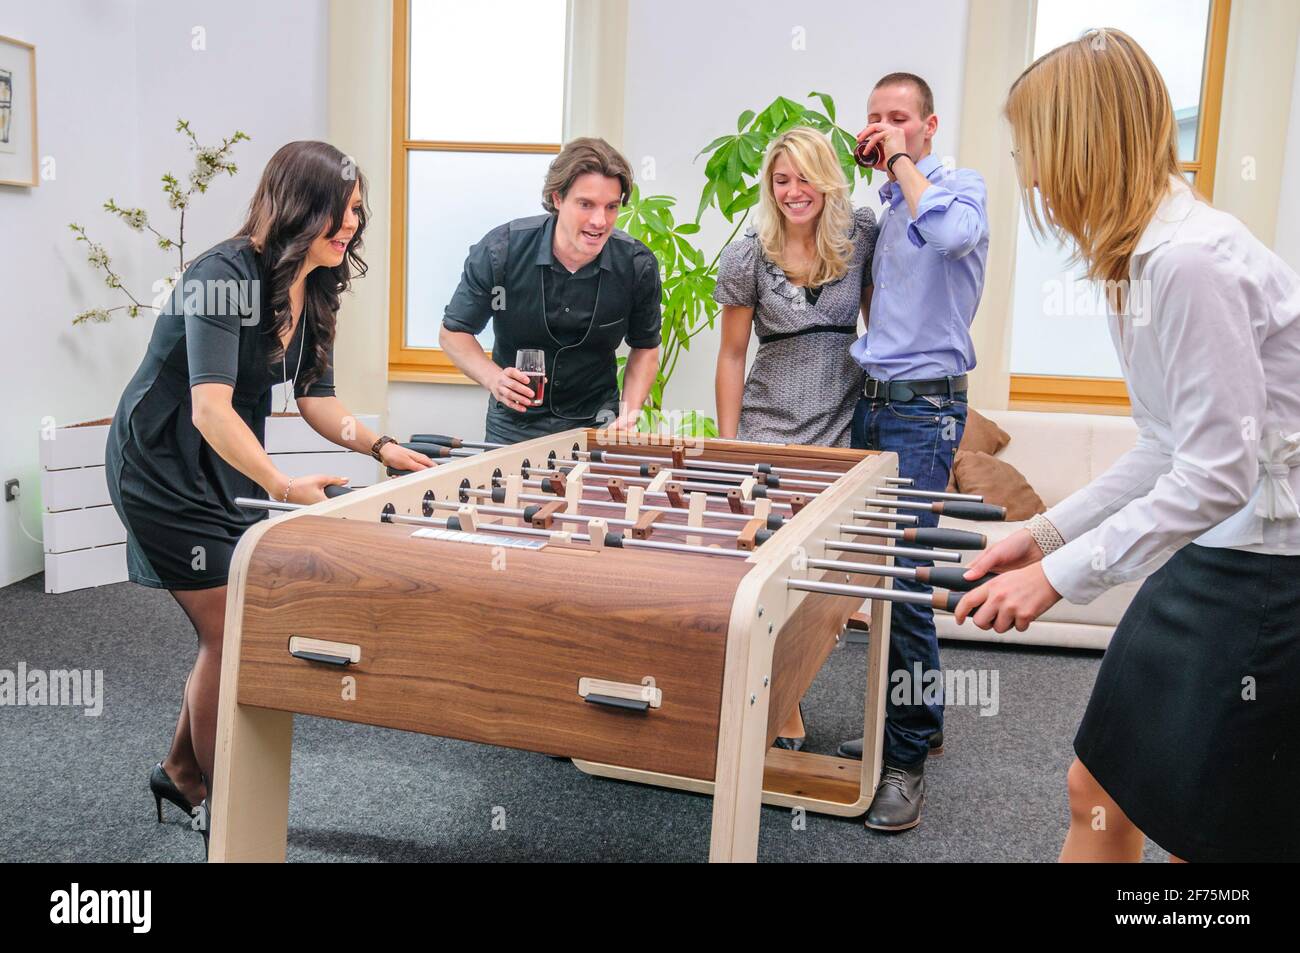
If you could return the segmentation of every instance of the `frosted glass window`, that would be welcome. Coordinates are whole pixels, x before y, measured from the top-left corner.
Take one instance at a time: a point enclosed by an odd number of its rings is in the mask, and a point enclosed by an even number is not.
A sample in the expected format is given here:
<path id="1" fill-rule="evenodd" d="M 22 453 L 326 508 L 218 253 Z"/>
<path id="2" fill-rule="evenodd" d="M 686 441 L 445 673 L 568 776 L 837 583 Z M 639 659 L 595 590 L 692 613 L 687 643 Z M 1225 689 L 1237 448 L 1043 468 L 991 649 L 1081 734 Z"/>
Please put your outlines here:
<path id="1" fill-rule="evenodd" d="M 458 284 L 468 250 L 492 228 L 516 218 L 543 213 L 540 194 L 553 154 L 414 151 L 408 153 L 408 225 L 406 275 L 406 347 L 436 347 L 444 310 Z M 486 350 L 493 346 L 491 323 L 478 338 Z"/>
<path id="2" fill-rule="evenodd" d="M 1082 280 L 1083 265 L 1068 265 L 1069 251 L 1048 241 L 1042 245 L 1031 233 L 1023 208 L 1017 230 L 1010 372 L 1017 374 L 1119 378 L 1120 370 L 1110 339 L 1100 290 Z M 1157 66 L 1169 88 L 1178 126 L 1179 159 L 1195 162 L 1209 16 L 1209 0 L 1095 0 L 1083 5 L 1074 0 L 1038 0 L 1034 47 L 1034 58 L 1078 37 L 1089 28 L 1110 27 L 1124 31 L 1140 43 Z"/>
<path id="3" fill-rule="evenodd" d="M 566 18 L 566 0 L 412 0 L 410 7 L 409 134 L 410 140 L 511 143 L 559 143 L 562 138 Z"/>

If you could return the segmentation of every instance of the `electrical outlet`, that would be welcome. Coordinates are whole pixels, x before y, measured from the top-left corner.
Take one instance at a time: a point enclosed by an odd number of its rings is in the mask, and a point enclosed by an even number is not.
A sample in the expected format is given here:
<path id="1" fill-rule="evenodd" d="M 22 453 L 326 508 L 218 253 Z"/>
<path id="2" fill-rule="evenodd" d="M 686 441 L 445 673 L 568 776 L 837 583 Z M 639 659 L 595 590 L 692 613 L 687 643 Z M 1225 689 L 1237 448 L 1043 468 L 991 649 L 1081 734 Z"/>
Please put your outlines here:
<path id="1" fill-rule="evenodd" d="M 11 479 L 4 482 L 4 502 L 10 502 L 18 498 L 20 491 L 20 484 L 18 479 Z"/>

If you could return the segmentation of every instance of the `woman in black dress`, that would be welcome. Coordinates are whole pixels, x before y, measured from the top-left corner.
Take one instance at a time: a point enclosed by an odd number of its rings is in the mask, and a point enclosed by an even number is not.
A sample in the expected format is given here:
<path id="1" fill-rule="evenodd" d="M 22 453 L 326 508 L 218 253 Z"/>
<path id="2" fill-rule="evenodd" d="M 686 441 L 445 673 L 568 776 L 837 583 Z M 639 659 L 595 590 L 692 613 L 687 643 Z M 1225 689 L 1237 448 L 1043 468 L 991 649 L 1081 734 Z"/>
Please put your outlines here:
<path id="1" fill-rule="evenodd" d="M 1140 861 L 1144 836 L 1189 862 L 1300 860 L 1300 586 L 1300 277 L 1235 219 L 1197 198 L 1180 173 L 1176 121 L 1165 84 L 1146 52 L 1119 30 L 1096 30 L 1041 57 L 1012 85 L 1007 106 L 1026 203 L 1039 229 L 1072 241 L 1091 278 L 1105 283 L 1110 329 L 1127 384 L 1139 433 L 1137 445 L 1097 479 L 973 561 L 967 578 L 991 571 L 1003 574 L 964 596 L 954 616 L 1000 632 L 1024 627 L 1062 597 L 1082 605 L 1114 585 L 1148 576 L 1113 634 L 1074 744 L 1076 757 L 1067 774 L 1071 819 L 1061 861 Z"/>
<path id="2" fill-rule="evenodd" d="M 145 359 L 124 392 L 114 417 L 106 452 L 110 496 L 127 529 L 128 577 L 137 584 L 169 590 L 195 626 L 199 655 L 187 679 L 172 748 L 149 776 L 161 820 L 162 797 L 190 812 L 207 797 L 213 768 L 227 576 L 232 553 L 242 533 L 266 512 L 238 508 L 235 497 L 260 495 L 302 505 L 324 500 L 326 487 L 347 481 L 324 473 L 289 479 L 263 450 L 265 418 L 271 413 L 272 386 L 292 380 L 299 413 L 316 432 L 342 447 L 373 455 L 392 468 L 422 469 L 432 462 L 372 433 L 333 395 L 333 346 L 340 295 L 366 267 L 359 254 L 366 220 L 365 179 L 345 155 L 325 142 L 302 141 L 284 145 L 267 164 L 239 234 L 199 255 L 187 268 L 157 320 Z"/>

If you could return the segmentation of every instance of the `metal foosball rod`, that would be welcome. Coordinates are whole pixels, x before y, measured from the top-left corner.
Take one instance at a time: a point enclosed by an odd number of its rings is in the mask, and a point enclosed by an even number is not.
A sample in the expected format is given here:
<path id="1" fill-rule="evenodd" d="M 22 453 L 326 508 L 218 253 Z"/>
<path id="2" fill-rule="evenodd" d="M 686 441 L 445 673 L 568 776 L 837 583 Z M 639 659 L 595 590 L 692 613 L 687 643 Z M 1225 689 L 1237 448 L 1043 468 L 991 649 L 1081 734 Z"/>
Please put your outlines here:
<path id="1" fill-rule="evenodd" d="M 812 496 L 830 487 L 832 482 L 784 478 L 770 473 L 719 471 L 683 467 L 663 466 L 657 463 L 625 464 L 582 460 L 576 462 L 590 462 L 591 466 L 623 473 L 635 474 L 641 477 L 652 477 L 660 472 L 667 471 L 678 479 L 724 483 L 728 485 L 737 485 L 752 477 L 761 485 L 774 489 L 798 487 Z M 564 467 L 570 469 L 577 463 L 556 458 L 547 461 L 557 468 Z"/>
<path id="2" fill-rule="evenodd" d="M 915 568 L 824 559 L 808 559 L 807 568 L 821 570 L 909 579 L 925 584 L 956 591 L 968 591 L 995 579 L 997 573 L 989 573 L 975 580 L 967 580 L 964 575 L 968 568 L 963 566 L 921 567 Z"/>
<path id="3" fill-rule="evenodd" d="M 961 553 L 949 550 L 906 547 L 894 545 L 845 542 L 827 539 L 822 541 L 824 548 L 829 551 L 897 557 L 919 560 L 960 563 L 962 558 Z"/>
<path id="4" fill-rule="evenodd" d="M 913 501 L 872 497 L 866 497 L 863 502 L 867 505 L 882 508 L 897 508 L 906 510 L 931 512 L 956 518 L 977 521 L 1004 521 L 1006 517 L 1006 508 L 998 505 L 957 500 L 946 500 L 930 502 Z"/>
<path id="5" fill-rule="evenodd" d="M 611 548 L 646 549 L 735 558 L 748 558 L 753 554 L 746 550 L 691 545 L 629 538 L 617 533 L 606 533 L 595 541 L 591 535 L 490 523 L 478 523 L 472 532 L 554 539 L 564 538 L 574 542 L 587 543 L 598 541 L 600 545 Z M 469 532 L 457 517 L 440 518 L 411 516 L 393 513 L 383 513 L 380 518 L 382 522 L 403 524 L 461 532 Z"/>
<path id="6" fill-rule="evenodd" d="M 919 521 L 919 517 L 908 514 L 897 514 L 866 510 L 853 512 L 854 518 L 895 523 L 901 525 L 913 525 Z M 496 503 L 504 503 L 506 499 L 505 489 L 500 486 L 492 489 L 466 488 L 459 492 L 468 498 L 489 499 Z M 735 522 L 747 522 L 754 518 L 752 514 L 736 513 L 726 510 L 707 509 L 704 514 L 710 518 Z M 579 500 L 580 505 L 622 511 L 626 509 L 625 504 L 610 500 L 584 499 Z M 643 504 L 641 509 L 665 514 L 686 515 L 688 510 L 678 507 Z M 522 493 L 518 496 L 519 501 L 545 503 L 557 498 L 555 494 L 536 494 Z M 768 526 L 773 529 L 780 528 L 790 517 L 773 513 L 768 516 Z M 523 481 L 523 485 L 536 485 L 542 481 Z"/>
<path id="7" fill-rule="evenodd" d="M 959 592 L 934 592 L 929 594 L 837 583 L 821 582 L 787 578 L 787 589 L 835 595 L 840 595 L 885 601 L 925 605 L 948 612 L 953 612 L 965 593 Z"/>
<path id="8" fill-rule="evenodd" d="M 651 464 L 633 465 L 594 463 L 590 465 L 617 471 L 613 473 L 587 472 L 589 478 L 616 476 L 633 483 L 648 482 L 666 470 L 674 480 L 697 490 L 708 483 L 707 492 L 719 493 L 735 487 L 749 479 L 756 480 L 755 491 L 763 490 L 762 495 L 776 494 L 814 496 L 833 485 L 829 483 L 796 480 L 780 481 L 770 475 L 755 477 L 747 474 L 684 470 L 671 467 L 659 467 Z M 548 460 L 553 468 L 544 469 L 537 467 L 524 468 L 536 473 L 550 476 L 567 473 L 579 463 L 556 458 Z M 780 486 L 802 486 L 801 490 L 781 490 Z"/>
<path id="9" fill-rule="evenodd" d="M 775 473 L 779 476 L 828 478 L 831 483 L 843 476 L 845 472 L 788 467 L 764 463 L 752 464 L 684 457 L 684 445 L 670 448 L 683 453 L 666 457 L 644 454 L 636 454 L 598 449 L 583 451 L 576 444 L 571 452 L 573 460 L 586 460 L 593 463 L 599 462 L 666 464 L 674 469 L 695 468 L 719 471 L 728 470 L 750 475 Z M 452 448 L 470 447 L 482 449 L 498 449 L 509 445 L 498 443 L 474 442 L 442 434 L 412 434 L 410 442 L 439 444 Z"/>
<path id="10" fill-rule="evenodd" d="M 702 492 L 718 495 L 726 495 L 728 491 L 738 488 L 736 484 L 672 480 L 688 492 Z M 777 500 L 787 500 L 793 497 L 811 498 L 815 493 L 776 489 L 771 489 L 761 485 L 755 485 L 751 490 L 753 497 Z M 540 477 L 564 476 L 564 471 L 529 466 L 519 468 L 523 471 Z M 629 484 L 647 486 L 654 482 L 654 478 L 648 478 L 630 475 L 617 477 Z M 603 474 L 587 472 L 582 475 L 583 482 L 592 483 L 607 479 L 616 474 Z"/>
<path id="11" fill-rule="evenodd" d="M 876 488 L 876 492 L 883 495 L 918 499 L 963 501 L 981 503 L 985 501 L 981 495 L 959 493 L 943 491 L 927 491 L 897 487 L 888 485 Z"/>
<path id="12" fill-rule="evenodd" d="M 482 450 L 490 450 L 504 448 L 510 444 L 498 443 L 466 441 L 456 437 L 439 434 L 412 434 L 409 442 L 443 445 L 453 449 L 466 448 L 472 448 Z"/>
<path id="13" fill-rule="evenodd" d="M 545 504 L 518 508 L 492 505 L 473 504 L 476 511 L 491 516 L 500 516 L 521 519 L 532 524 L 534 528 L 550 528 L 537 525 L 537 520 L 581 523 L 585 525 L 595 520 L 602 520 L 609 526 L 632 528 L 639 532 L 662 531 L 693 535 L 722 537 L 734 542 L 742 537 L 744 531 L 657 521 L 643 522 L 622 518 L 607 518 L 547 509 L 548 505 L 553 505 L 559 501 L 549 501 Z M 426 500 L 424 504 L 425 516 L 430 516 L 433 510 L 458 511 L 463 504 L 449 501 Z M 756 545 L 766 541 L 776 530 L 772 528 L 761 528 L 752 537 Z M 644 512 L 656 512 L 642 506 Z"/>
<path id="14" fill-rule="evenodd" d="M 683 457 L 680 464 L 672 457 L 630 454 L 604 450 L 572 451 L 574 459 L 581 460 L 585 459 L 594 464 L 607 465 L 606 461 L 625 463 L 667 464 L 674 469 L 729 471 L 743 477 L 747 476 L 774 475 L 781 479 L 802 477 L 829 478 L 826 484 L 844 476 L 843 472 L 777 466 L 769 463 L 755 463 L 751 464 Z"/>
<path id="15" fill-rule="evenodd" d="M 987 538 L 982 534 L 961 530 L 942 528 L 915 528 L 902 530 L 859 526 L 851 524 L 839 524 L 838 528 L 842 533 L 890 538 L 922 546 L 944 547 L 959 550 L 983 550 L 987 543 Z"/>

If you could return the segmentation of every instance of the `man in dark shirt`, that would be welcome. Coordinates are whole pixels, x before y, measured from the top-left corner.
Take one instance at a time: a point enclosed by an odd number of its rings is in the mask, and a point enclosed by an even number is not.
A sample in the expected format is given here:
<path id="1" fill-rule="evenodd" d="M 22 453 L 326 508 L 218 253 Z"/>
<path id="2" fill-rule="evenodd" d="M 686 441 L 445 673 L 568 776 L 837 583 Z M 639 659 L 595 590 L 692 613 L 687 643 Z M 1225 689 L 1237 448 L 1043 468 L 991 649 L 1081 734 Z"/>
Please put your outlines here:
<path id="1" fill-rule="evenodd" d="M 546 215 L 517 219 L 493 229 L 470 250 L 458 288 L 446 308 L 439 343 L 460 370 L 490 391 L 485 440 L 509 443 L 583 426 L 633 427 L 657 373 L 661 323 L 659 262 L 645 245 L 615 227 L 618 211 L 631 194 L 632 176 L 627 160 L 602 139 L 579 138 L 566 145 L 550 166 L 542 194 Z M 539 407 L 525 374 L 513 366 L 519 349 L 539 349 L 545 352 L 546 379 Z M 615 351 L 625 341 L 630 347 L 621 402 L 617 382 Z M 490 358 L 475 338 L 492 319 L 495 341 Z"/>

